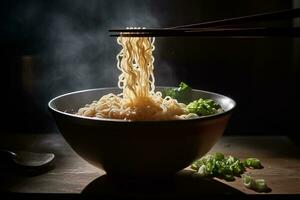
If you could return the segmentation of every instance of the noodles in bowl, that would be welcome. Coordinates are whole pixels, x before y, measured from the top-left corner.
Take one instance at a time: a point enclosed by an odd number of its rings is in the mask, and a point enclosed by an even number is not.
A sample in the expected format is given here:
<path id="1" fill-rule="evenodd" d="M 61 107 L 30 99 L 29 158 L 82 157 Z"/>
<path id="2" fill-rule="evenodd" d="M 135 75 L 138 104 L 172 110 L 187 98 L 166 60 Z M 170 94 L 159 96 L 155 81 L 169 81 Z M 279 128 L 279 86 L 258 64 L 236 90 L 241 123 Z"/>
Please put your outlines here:
<path id="1" fill-rule="evenodd" d="M 77 114 L 82 116 L 104 118 L 140 121 L 147 120 L 163 120 L 184 119 L 189 115 L 185 109 L 186 105 L 169 96 L 163 97 L 161 92 L 155 92 L 155 79 L 153 74 L 154 66 L 154 58 L 152 53 L 155 48 L 154 43 L 155 39 L 148 37 L 118 37 L 117 41 L 122 46 L 122 50 L 117 56 L 118 63 L 117 64 L 118 68 L 121 72 L 119 78 L 118 87 L 122 89 L 122 93 L 117 95 L 111 93 L 103 96 L 99 101 L 95 101 L 80 109 Z"/>
<path id="2" fill-rule="evenodd" d="M 93 165 L 104 170 L 112 177 L 139 177 L 151 177 L 172 176 L 177 172 L 190 164 L 197 158 L 202 156 L 209 151 L 223 133 L 236 103 L 226 96 L 210 92 L 188 88 L 186 84 L 181 84 L 179 88 L 171 88 L 161 87 L 155 92 L 155 80 L 153 74 L 153 65 L 154 59 L 152 53 L 154 49 L 154 38 L 130 38 L 120 37 L 117 42 L 122 45 L 122 49 L 118 56 L 118 67 L 121 72 L 119 79 L 119 88 L 99 88 L 73 92 L 56 97 L 49 102 L 49 108 L 61 133 L 73 150 L 84 159 Z M 92 103 L 82 108 L 88 101 Z M 181 99 L 183 95 L 187 100 Z M 100 100 L 94 101 L 100 96 Z M 186 104 L 180 102 L 192 102 Z M 219 113 L 219 107 L 223 108 Z M 73 111 L 77 111 L 75 115 Z M 192 118 L 192 120 L 184 120 Z"/>

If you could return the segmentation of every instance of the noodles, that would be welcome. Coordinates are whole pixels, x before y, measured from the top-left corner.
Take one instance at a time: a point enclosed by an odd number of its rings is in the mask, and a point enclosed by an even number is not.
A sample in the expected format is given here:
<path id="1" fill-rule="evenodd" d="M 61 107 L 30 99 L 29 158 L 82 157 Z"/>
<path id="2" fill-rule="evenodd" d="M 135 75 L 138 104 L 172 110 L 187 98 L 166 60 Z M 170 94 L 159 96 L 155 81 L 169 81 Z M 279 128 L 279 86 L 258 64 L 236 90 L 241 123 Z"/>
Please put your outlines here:
<path id="1" fill-rule="evenodd" d="M 154 44 L 155 39 L 147 37 L 118 37 L 117 42 L 122 46 L 122 50 L 117 56 L 117 66 L 121 73 L 119 77 L 118 86 L 122 91 L 122 93 L 117 95 L 111 93 L 103 96 L 99 101 L 95 101 L 79 110 L 77 114 L 82 116 L 103 118 L 131 120 L 135 121 L 154 120 L 162 120 L 183 119 L 186 117 L 185 104 L 178 103 L 176 99 L 169 97 L 162 98 L 161 92 L 155 92 L 155 79 L 153 74 L 154 66 L 154 58 L 152 54 L 153 50 L 155 49 Z"/>

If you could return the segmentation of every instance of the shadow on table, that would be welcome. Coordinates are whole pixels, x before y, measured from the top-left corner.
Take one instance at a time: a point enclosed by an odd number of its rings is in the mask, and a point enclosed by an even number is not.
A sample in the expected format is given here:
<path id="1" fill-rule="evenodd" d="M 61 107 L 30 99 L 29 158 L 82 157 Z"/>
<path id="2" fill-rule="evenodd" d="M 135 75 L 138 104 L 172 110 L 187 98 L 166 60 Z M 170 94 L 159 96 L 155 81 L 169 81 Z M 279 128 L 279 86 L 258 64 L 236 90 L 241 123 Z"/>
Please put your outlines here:
<path id="1" fill-rule="evenodd" d="M 240 191 L 216 180 L 207 178 L 203 178 L 191 171 L 187 170 L 184 170 L 173 178 L 169 179 L 149 180 L 138 181 L 120 180 L 116 181 L 115 179 L 112 180 L 108 175 L 104 175 L 96 179 L 90 183 L 83 189 L 82 194 L 84 195 L 111 196 L 115 197 L 150 198 L 158 197 L 169 198 L 177 198 L 198 197 L 198 199 L 202 195 L 213 195 L 231 194 L 238 195 L 245 194 Z"/>

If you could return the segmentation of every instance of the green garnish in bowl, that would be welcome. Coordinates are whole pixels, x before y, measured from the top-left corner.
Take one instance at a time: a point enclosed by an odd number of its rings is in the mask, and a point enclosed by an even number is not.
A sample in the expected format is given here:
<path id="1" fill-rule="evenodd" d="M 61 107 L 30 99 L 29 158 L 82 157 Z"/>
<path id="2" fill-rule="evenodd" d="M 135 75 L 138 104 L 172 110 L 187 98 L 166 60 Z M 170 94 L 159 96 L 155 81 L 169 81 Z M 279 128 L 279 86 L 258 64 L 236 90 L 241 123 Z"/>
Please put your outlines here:
<path id="1" fill-rule="evenodd" d="M 195 114 L 199 116 L 205 116 L 215 114 L 221 111 L 222 111 L 222 109 L 220 105 L 213 100 L 211 99 L 206 99 L 200 98 L 198 99 L 188 103 L 186 107 L 186 111 L 191 114 L 191 113 Z M 190 86 L 183 82 L 181 82 L 178 88 L 172 88 L 166 89 L 162 91 L 162 96 L 164 97 L 168 96 L 172 98 L 177 100 L 179 102 L 188 102 L 191 97 L 191 93 L 192 89 Z"/>
<path id="2" fill-rule="evenodd" d="M 203 116 L 215 114 L 219 112 L 219 109 L 221 109 L 220 105 L 215 102 L 214 100 L 210 99 L 204 99 L 200 98 L 200 99 L 194 101 L 188 104 L 186 108 L 189 113 L 194 113 L 200 116 Z"/>
<path id="3" fill-rule="evenodd" d="M 190 86 L 183 82 L 180 82 L 179 87 L 177 88 L 172 88 L 166 89 L 162 91 L 162 96 L 164 97 L 168 96 L 172 98 L 177 100 L 179 102 L 186 102 L 190 97 L 192 93 L 192 88 Z"/>

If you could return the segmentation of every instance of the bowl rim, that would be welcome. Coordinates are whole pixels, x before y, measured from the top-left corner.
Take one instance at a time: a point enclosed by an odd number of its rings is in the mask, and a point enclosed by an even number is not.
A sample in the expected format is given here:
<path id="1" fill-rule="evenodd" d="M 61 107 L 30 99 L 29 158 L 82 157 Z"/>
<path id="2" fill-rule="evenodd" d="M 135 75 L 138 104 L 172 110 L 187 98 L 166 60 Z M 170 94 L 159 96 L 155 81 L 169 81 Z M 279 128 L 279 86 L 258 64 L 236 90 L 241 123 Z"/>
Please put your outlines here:
<path id="1" fill-rule="evenodd" d="M 222 117 L 222 116 L 231 114 L 236 107 L 236 102 L 231 98 L 227 96 L 217 93 L 204 90 L 194 89 L 192 89 L 192 91 L 201 92 L 210 94 L 223 97 L 230 100 L 232 103 L 232 107 L 226 111 L 219 113 L 214 114 L 212 115 L 202 116 L 195 118 L 181 120 L 177 119 L 167 120 L 154 120 L 134 121 L 118 119 L 99 118 L 95 117 L 89 117 L 73 114 L 61 111 L 53 107 L 52 105 L 56 100 L 64 97 L 70 95 L 87 92 L 99 90 L 104 90 L 119 89 L 121 88 L 115 87 L 104 87 L 102 88 L 96 88 L 80 90 L 62 94 L 55 97 L 51 99 L 48 103 L 48 109 L 49 109 L 54 112 L 64 115 L 67 117 L 69 117 L 84 120 L 99 122 L 104 122 L 125 123 L 132 123 L 130 124 L 139 123 L 153 123 L 153 122 L 157 123 L 184 122 L 191 121 L 208 120 L 217 118 Z M 176 88 L 178 87 L 166 86 L 156 86 L 156 89 L 165 88 Z"/>

